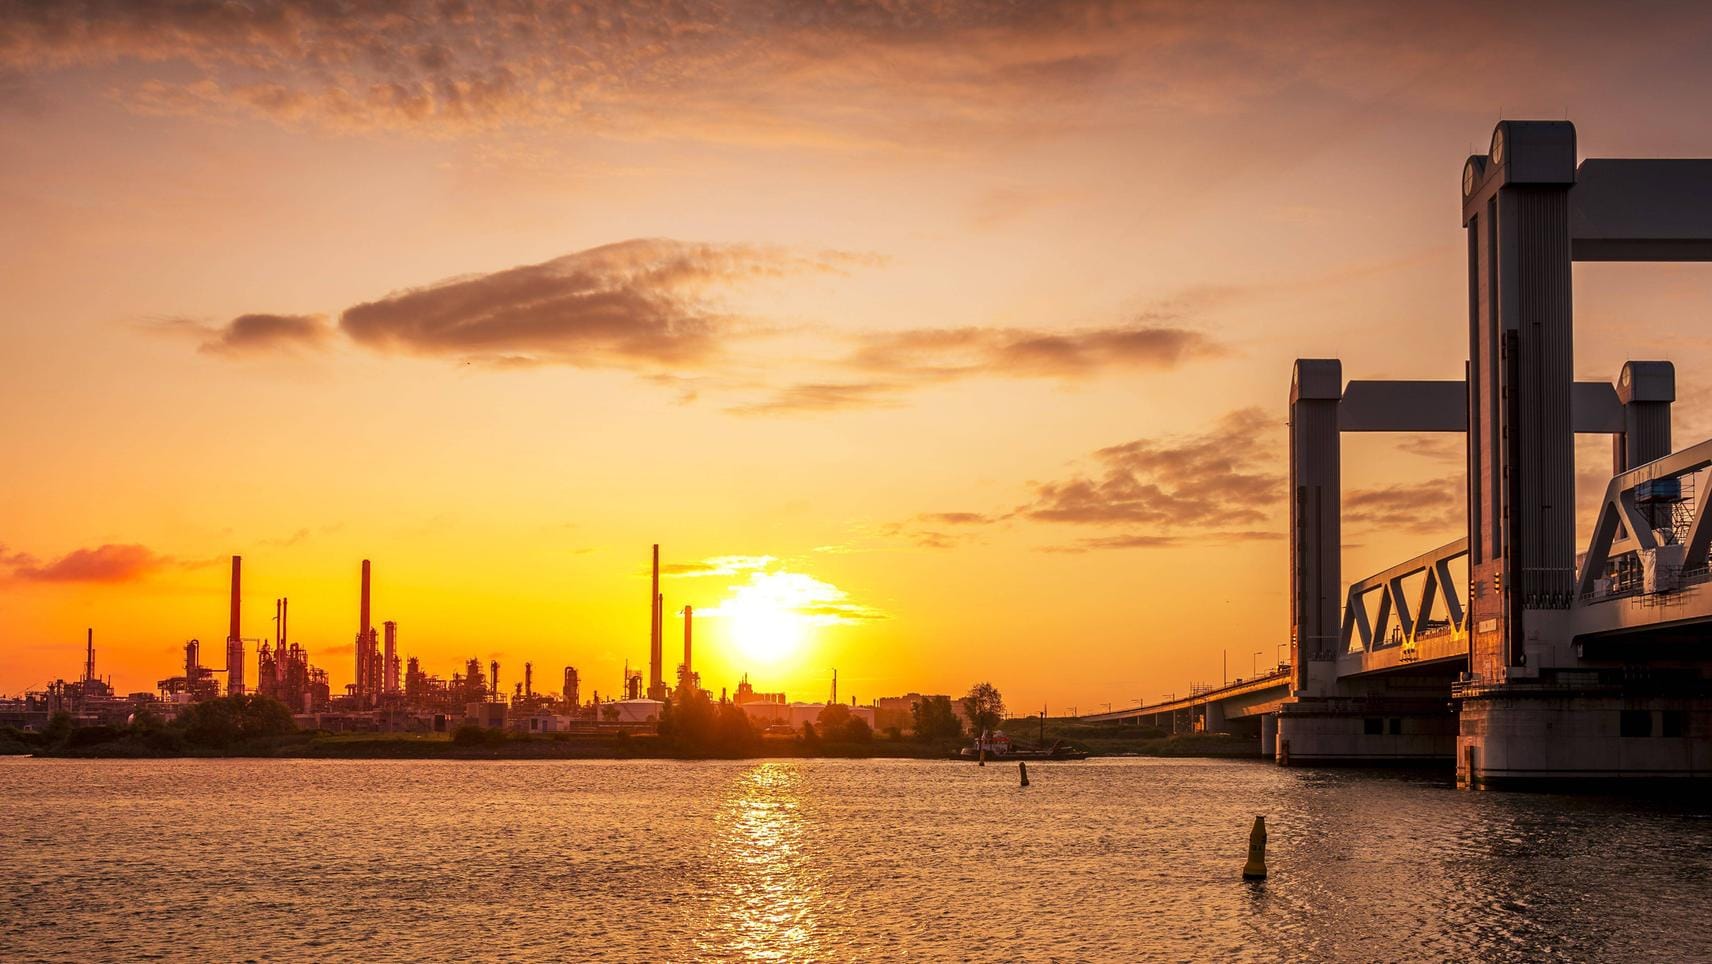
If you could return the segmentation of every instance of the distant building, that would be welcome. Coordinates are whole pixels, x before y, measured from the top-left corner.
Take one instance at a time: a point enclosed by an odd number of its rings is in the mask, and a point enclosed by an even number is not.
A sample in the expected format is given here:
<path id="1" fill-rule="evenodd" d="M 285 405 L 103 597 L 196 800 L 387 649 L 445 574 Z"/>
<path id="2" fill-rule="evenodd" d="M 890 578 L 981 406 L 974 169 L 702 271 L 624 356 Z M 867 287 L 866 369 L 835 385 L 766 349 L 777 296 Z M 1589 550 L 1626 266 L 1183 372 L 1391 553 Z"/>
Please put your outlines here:
<path id="1" fill-rule="evenodd" d="M 657 723 L 664 705 L 664 701 L 640 698 L 617 701 L 606 704 L 607 707 L 616 709 L 616 721 L 627 723 Z"/>
<path id="2" fill-rule="evenodd" d="M 795 727 L 801 727 L 803 723 L 818 724 L 820 713 L 826 709 L 827 703 L 792 703 L 787 706 L 788 714 L 784 721 Z M 873 728 L 876 716 L 874 707 L 846 705 L 845 707 L 852 717 L 859 718 Z"/>
<path id="3" fill-rule="evenodd" d="M 912 732 L 914 725 L 914 705 L 922 700 L 940 697 L 929 694 L 911 693 L 903 696 L 885 697 L 874 700 L 875 728 L 882 730 L 894 726 L 903 732 Z M 944 697 L 949 699 L 953 714 L 967 727 L 968 723 L 967 713 L 960 699 L 952 697 Z"/>

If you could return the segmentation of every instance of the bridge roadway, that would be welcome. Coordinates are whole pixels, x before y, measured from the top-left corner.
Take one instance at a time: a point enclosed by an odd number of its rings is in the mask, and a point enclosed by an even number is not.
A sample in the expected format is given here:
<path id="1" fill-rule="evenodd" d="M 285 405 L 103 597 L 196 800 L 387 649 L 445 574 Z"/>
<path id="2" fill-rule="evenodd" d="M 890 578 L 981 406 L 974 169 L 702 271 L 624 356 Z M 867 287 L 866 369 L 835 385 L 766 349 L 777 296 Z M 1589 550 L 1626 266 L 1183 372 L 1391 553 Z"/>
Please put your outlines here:
<path id="1" fill-rule="evenodd" d="M 1271 673 L 1147 705 L 1079 717 L 1084 722 L 1117 722 L 1168 726 L 1185 720 L 1206 721 L 1209 706 L 1214 707 L 1214 716 L 1230 721 L 1254 719 L 1277 712 L 1282 703 L 1289 695 L 1290 667 L 1285 663 Z"/>

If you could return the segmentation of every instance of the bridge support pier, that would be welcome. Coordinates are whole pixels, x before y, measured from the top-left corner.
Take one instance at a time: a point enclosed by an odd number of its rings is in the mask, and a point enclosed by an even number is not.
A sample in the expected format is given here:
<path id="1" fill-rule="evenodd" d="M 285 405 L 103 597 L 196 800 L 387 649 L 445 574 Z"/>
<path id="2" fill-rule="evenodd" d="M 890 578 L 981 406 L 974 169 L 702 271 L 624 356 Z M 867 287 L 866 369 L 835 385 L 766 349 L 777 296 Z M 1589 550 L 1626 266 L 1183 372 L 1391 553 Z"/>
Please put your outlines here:
<path id="1" fill-rule="evenodd" d="M 1691 694 L 1662 692 L 1653 687 L 1539 685 L 1531 688 L 1513 684 L 1484 690 L 1471 687 L 1462 692 L 1457 754 L 1457 785 L 1464 789 L 1548 788 L 1561 783 L 1584 787 L 1590 780 L 1617 784 L 1653 783 L 1712 779 L 1712 691 Z"/>
<path id="2" fill-rule="evenodd" d="M 1457 720 L 1444 701 L 1361 698 L 1298 699 L 1283 705 L 1277 717 L 1274 757 L 1281 766 L 1441 766 L 1449 762 L 1456 752 Z"/>

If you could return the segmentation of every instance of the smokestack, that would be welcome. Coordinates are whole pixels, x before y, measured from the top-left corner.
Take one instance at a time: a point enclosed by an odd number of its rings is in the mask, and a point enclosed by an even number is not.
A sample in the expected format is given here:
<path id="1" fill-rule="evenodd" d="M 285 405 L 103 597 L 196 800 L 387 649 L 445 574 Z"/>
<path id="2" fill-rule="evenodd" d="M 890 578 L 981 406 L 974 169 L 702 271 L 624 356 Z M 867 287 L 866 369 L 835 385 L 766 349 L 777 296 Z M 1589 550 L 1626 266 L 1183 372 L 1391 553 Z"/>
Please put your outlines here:
<path id="1" fill-rule="evenodd" d="M 239 695 L 245 692 L 245 654 L 240 625 L 241 599 L 241 556 L 233 555 L 230 597 L 230 624 L 226 645 L 227 695 Z"/>
<path id="2" fill-rule="evenodd" d="M 684 616 L 684 650 L 683 663 L 686 682 L 690 678 L 693 671 L 692 666 L 692 638 L 693 606 L 686 605 L 683 612 Z"/>
<path id="3" fill-rule="evenodd" d="M 526 662 L 525 667 L 525 676 L 523 686 L 523 692 L 525 696 L 532 697 L 533 693 L 532 688 L 532 662 Z"/>
<path id="4" fill-rule="evenodd" d="M 95 660 L 93 642 L 93 630 L 91 626 L 87 631 L 86 666 L 84 676 L 84 681 L 86 684 L 91 682 L 95 679 L 94 668 Z"/>
<path id="5" fill-rule="evenodd" d="M 499 665 L 496 659 L 490 662 L 490 681 L 492 697 L 497 701 L 500 692 L 499 685 Z"/>
<path id="6" fill-rule="evenodd" d="M 369 559 L 363 559 L 361 565 L 360 614 L 360 634 L 366 636 L 371 628 L 370 589 L 371 575 L 371 565 Z"/>
<path id="7" fill-rule="evenodd" d="M 659 576 L 660 572 L 659 553 L 659 544 L 653 544 L 652 576 L 650 600 L 651 618 L 649 698 L 656 698 L 663 687 L 663 639 L 660 603 Z"/>
<path id="8" fill-rule="evenodd" d="M 391 620 L 384 622 L 383 688 L 386 693 L 396 692 L 399 688 L 398 670 L 399 664 L 397 653 L 397 623 Z"/>
<path id="9" fill-rule="evenodd" d="M 228 639 L 240 638 L 241 565 L 241 556 L 233 555 L 230 588 L 230 615 Z"/>
<path id="10" fill-rule="evenodd" d="M 275 646 L 277 647 L 283 640 L 283 599 L 276 599 L 276 615 L 275 619 L 276 627 L 276 633 Z"/>
<path id="11" fill-rule="evenodd" d="M 278 649 L 282 651 L 286 648 L 288 637 L 288 612 L 289 602 L 288 598 L 282 598 L 280 602 L 281 609 L 280 616 L 280 641 Z M 284 681 L 288 675 L 288 668 L 283 658 L 276 657 L 275 667 L 277 680 Z"/>

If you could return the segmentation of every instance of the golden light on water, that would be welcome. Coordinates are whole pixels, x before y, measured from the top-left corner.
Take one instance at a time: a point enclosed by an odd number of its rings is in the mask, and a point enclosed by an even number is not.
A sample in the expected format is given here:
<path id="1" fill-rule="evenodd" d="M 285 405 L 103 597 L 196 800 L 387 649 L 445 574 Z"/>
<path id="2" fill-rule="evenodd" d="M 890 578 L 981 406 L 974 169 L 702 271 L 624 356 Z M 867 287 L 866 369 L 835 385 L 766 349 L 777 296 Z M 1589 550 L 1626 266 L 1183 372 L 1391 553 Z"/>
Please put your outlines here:
<path id="1" fill-rule="evenodd" d="M 814 912 L 822 893 L 803 839 L 801 772 L 789 763 L 762 763 L 742 773 L 731 787 L 717 818 L 714 859 L 721 867 L 722 890 L 715 903 L 720 951 L 751 959 L 816 959 L 822 956 L 817 945 L 818 924 Z"/>

